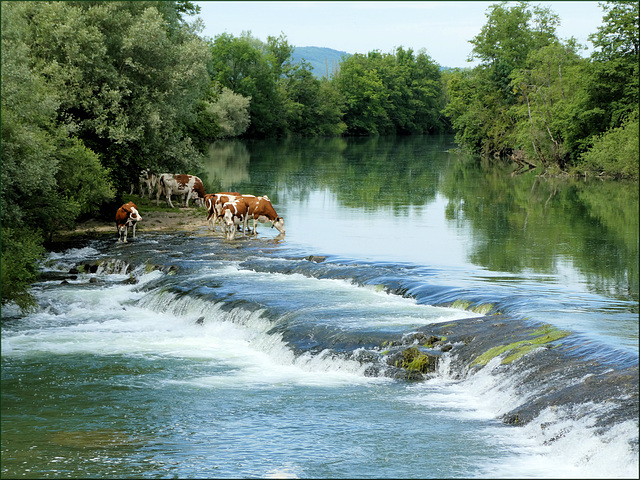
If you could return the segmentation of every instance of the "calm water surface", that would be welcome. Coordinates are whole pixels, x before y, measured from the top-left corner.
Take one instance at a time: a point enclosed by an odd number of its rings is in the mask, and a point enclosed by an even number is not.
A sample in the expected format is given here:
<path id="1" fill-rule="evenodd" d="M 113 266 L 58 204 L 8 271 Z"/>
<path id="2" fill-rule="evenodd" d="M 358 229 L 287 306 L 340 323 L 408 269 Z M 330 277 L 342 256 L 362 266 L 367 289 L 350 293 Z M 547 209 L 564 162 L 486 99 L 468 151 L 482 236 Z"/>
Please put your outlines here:
<path id="1" fill-rule="evenodd" d="M 607 410 L 606 404 L 545 409 L 537 419 L 522 427 L 505 426 L 498 418 L 538 392 L 513 388 L 513 373 L 492 363 L 474 373 L 454 371 L 446 354 L 436 375 L 418 383 L 370 373 L 371 340 L 409 333 L 421 326 L 479 316 L 471 311 L 448 306 L 456 300 L 486 304 L 516 319 L 531 319 L 576 332 L 599 362 L 610 362 L 612 369 L 638 364 L 638 184 L 511 176 L 508 166 L 489 169 L 456 151 L 451 137 L 394 138 L 227 142 L 213 145 L 202 177 L 207 191 L 235 190 L 269 197 L 286 224 L 286 236 L 262 224 L 257 239 L 224 240 L 219 232 L 162 234 L 141 232 L 135 242 L 117 245 L 115 235 L 54 251 L 42 265 L 43 279 L 35 288 L 39 310 L 24 316 L 10 306 L 2 310 L 2 478 L 461 478 L 474 477 L 549 478 L 638 477 L 638 417 L 625 418 L 604 429 L 597 427 L 594 415 Z M 82 261 L 107 260 L 112 268 L 70 278 L 66 271 Z M 405 285 L 408 296 L 387 294 L 379 285 Z M 310 255 L 327 257 L 319 264 L 305 259 Z"/>

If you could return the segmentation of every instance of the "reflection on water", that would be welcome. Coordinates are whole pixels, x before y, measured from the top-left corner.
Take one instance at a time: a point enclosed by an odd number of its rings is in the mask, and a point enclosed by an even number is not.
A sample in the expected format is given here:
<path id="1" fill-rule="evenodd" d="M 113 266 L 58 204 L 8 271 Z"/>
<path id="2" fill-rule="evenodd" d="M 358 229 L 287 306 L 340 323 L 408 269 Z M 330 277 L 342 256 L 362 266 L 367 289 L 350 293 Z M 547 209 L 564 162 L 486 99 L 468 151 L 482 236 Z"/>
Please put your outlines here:
<path id="1" fill-rule="evenodd" d="M 594 292 L 626 301 L 638 303 L 638 184 L 619 182 L 588 181 L 566 178 L 540 178 L 533 175 L 513 175 L 510 165 L 491 166 L 456 151 L 451 136 L 394 137 L 266 140 L 244 143 L 237 141 L 212 144 L 207 169 L 210 185 L 218 182 L 221 189 L 268 195 L 287 223 L 287 241 L 309 245 L 324 253 L 353 255 L 359 253 L 367 258 L 471 268 L 521 275 L 537 274 L 562 276 Z"/>
<path id="2" fill-rule="evenodd" d="M 249 171 L 248 171 L 250 156 L 245 144 L 237 140 L 221 140 L 210 145 L 204 171 L 205 175 L 203 180 L 206 192 L 211 192 L 228 191 L 234 184 L 245 183 L 249 181 Z"/>

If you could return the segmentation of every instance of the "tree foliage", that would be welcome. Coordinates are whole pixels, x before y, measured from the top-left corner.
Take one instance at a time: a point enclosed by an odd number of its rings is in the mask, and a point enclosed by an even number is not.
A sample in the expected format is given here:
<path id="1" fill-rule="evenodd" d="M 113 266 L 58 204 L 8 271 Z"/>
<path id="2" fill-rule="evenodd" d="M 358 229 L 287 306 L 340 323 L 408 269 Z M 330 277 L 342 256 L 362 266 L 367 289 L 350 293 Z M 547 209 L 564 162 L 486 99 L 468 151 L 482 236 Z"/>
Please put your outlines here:
<path id="1" fill-rule="evenodd" d="M 423 51 L 415 55 L 413 50 L 397 47 L 395 54 L 382 54 L 378 51 L 371 51 L 367 55 L 356 54 L 344 59 L 335 80 L 338 91 L 342 94 L 345 100 L 344 122 L 347 126 L 346 134 L 354 135 L 375 135 L 425 133 L 441 131 L 443 126 L 439 119 L 439 111 L 442 106 L 442 94 L 439 66 Z"/>
<path id="2" fill-rule="evenodd" d="M 525 168 L 537 168 L 542 172 L 554 173 L 612 169 L 611 174 L 633 177 L 638 168 L 628 164 L 629 154 L 619 159 L 618 165 L 604 159 L 603 154 L 584 155 L 594 145 L 602 147 L 610 129 L 631 128 L 638 108 L 638 2 L 621 1 L 602 6 L 607 14 L 603 18 L 604 25 L 591 38 L 596 49 L 591 59 L 583 59 L 578 53 L 581 48 L 572 38 L 562 41 L 555 35 L 559 19 L 549 8 L 531 7 L 524 1 L 509 8 L 505 2 L 491 6 L 487 14 L 488 22 L 471 42 L 474 46 L 472 58 L 481 59 L 481 64 L 472 70 L 454 71 L 447 78 L 445 95 L 449 100 L 442 112 L 449 117 L 458 142 L 470 151 L 490 157 L 509 157 Z M 612 138 L 635 142 L 628 129 L 611 130 Z M 631 145 L 628 152 L 637 151 L 637 146 Z"/>
<path id="3" fill-rule="evenodd" d="M 638 119 L 638 111 L 636 110 L 635 117 L 630 119 L 621 126 L 609 130 L 602 134 L 595 137 L 593 146 L 581 156 L 577 169 L 584 169 L 599 175 L 603 174 L 629 178 L 638 180 L 639 176 L 640 142 L 639 137 L 640 125 Z"/>
<path id="4" fill-rule="evenodd" d="M 238 94 L 251 99 L 249 108 L 250 124 L 243 136 L 253 138 L 278 137 L 289 135 L 335 135 L 344 132 L 341 96 L 327 80 L 321 80 L 312 75 L 310 66 L 304 62 L 292 64 L 293 48 L 282 33 L 279 37 L 268 37 L 266 43 L 254 38 L 248 31 L 238 37 L 228 34 L 217 35 L 211 46 L 211 63 L 212 81 Z"/>
<path id="5" fill-rule="evenodd" d="M 62 228 L 72 228 L 79 217 L 98 214 L 106 206 L 110 218 L 121 195 L 138 175 L 141 167 L 153 166 L 173 169 L 192 164 L 198 155 L 185 133 L 185 124 L 192 120 L 203 90 L 209 83 L 206 65 L 208 50 L 194 28 L 182 21 L 181 14 L 198 10 L 189 2 L 2 2 L 2 187 L 1 202 L 2 224 L 2 303 L 12 300 L 26 308 L 31 302 L 27 287 L 35 276 L 35 263 L 41 254 L 43 240 Z"/>

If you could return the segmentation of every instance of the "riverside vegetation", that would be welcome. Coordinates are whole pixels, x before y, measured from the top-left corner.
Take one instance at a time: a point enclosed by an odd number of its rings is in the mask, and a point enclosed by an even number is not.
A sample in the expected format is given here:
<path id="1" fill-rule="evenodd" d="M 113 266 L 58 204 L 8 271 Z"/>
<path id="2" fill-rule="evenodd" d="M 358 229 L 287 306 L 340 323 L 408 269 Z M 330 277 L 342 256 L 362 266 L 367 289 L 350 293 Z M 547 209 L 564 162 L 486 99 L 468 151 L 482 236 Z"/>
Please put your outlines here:
<path id="1" fill-rule="evenodd" d="M 344 57 L 331 76 L 317 78 L 306 61 L 292 62 L 293 48 L 283 34 L 261 41 L 247 33 L 237 37 L 224 33 L 210 39 L 201 37 L 201 20 L 189 21 L 200 9 L 191 2 L 2 2 L 2 279 L 2 304 L 13 301 L 25 310 L 35 305 L 28 286 L 36 279 L 37 266 L 53 233 L 92 217 L 111 218 L 141 170 L 186 172 L 205 177 L 201 164 L 213 140 L 234 137 L 245 139 L 294 136 L 341 136 L 400 135 L 454 132 L 459 146 L 487 162 L 516 162 L 522 171 L 534 169 L 541 175 L 590 175 L 638 180 L 638 3 L 632 0 L 603 3 L 603 25 L 589 38 L 595 48 L 590 58 L 582 58 L 575 39 L 561 40 L 555 31 L 561 19 L 549 9 L 521 2 L 509 7 L 506 2 L 489 6 L 486 23 L 472 40 L 472 56 L 481 62 L 473 69 L 442 69 L 425 52 L 399 47 L 389 54 L 376 51 Z"/>

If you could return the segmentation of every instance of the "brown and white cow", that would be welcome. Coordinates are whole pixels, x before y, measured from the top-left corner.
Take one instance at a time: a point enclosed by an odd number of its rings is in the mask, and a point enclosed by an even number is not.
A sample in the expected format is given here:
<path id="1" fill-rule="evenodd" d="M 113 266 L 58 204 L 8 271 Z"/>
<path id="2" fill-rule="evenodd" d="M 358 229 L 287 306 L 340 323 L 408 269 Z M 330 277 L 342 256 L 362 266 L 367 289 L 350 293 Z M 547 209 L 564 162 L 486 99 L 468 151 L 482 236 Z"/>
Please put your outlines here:
<path id="1" fill-rule="evenodd" d="M 118 235 L 118 242 L 127 243 L 127 233 L 129 228 L 132 228 L 132 238 L 135 238 L 135 231 L 137 222 L 142 220 L 142 218 L 138 211 L 137 207 L 132 201 L 124 204 L 117 210 L 115 219 Z"/>
<path id="2" fill-rule="evenodd" d="M 272 226 L 276 228 L 281 234 L 285 234 L 284 219 L 277 214 L 270 200 L 266 195 L 264 196 L 256 197 L 252 195 L 243 195 L 243 198 L 247 206 L 247 215 L 245 223 L 245 228 L 249 219 L 253 219 L 253 234 L 255 238 L 257 235 L 257 221 L 261 223 L 270 222 Z"/>
<path id="3" fill-rule="evenodd" d="M 247 217 L 247 206 L 244 200 L 240 195 L 232 200 L 227 202 L 222 206 L 221 215 L 226 232 L 226 236 L 229 241 L 234 239 L 236 230 L 238 226 L 242 226 L 242 232 L 245 237 L 245 228 Z"/>
<path id="4" fill-rule="evenodd" d="M 204 205 L 208 213 L 207 219 L 209 228 L 215 232 L 217 222 L 219 218 L 224 204 L 240 196 L 240 193 L 236 192 L 221 192 L 213 194 L 206 194 L 204 198 Z M 221 231 L 224 232 L 224 226 L 221 224 Z"/>
<path id="5" fill-rule="evenodd" d="M 145 196 L 145 189 L 151 201 L 152 194 L 155 189 L 158 177 L 154 174 L 148 169 L 141 170 L 139 177 L 139 188 L 140 196 L 143 197 Z"/>
<path id="6" fill-rule="evenodd" d="M 194 175 L 182 174 L 176 174 L 176 175 L 164 173 L 159 176 L 156 197 L 156 204 L 159 205 L 160 196 L 164 194 L 166 198 L 169 207 L 174 208 L 171 199 L 171 195 L 179 195 L 183 197 L 183 206 L 188 207 L 190 199 L 194 198 L 197 205 L 203 206 L 205 194 L 204 186 L 200 178 Z"/>

